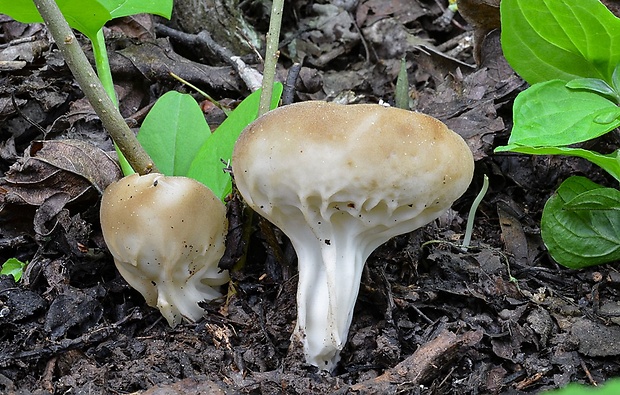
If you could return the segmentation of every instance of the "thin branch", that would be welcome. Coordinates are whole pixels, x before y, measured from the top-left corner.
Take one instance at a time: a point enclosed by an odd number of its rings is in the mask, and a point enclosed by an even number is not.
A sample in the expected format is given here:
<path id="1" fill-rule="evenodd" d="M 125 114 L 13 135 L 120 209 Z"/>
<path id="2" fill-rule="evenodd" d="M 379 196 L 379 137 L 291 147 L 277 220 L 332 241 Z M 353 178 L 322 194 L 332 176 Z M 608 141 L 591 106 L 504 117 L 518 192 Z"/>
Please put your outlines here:
<path id="1" fill-rule="evenodd" d="M 81 48 L 72 30 L 66 21 L 54 0 L 33 0 L 72 73 L 111 137 L 134 169 L 141 174 L 153 172 L 157 170 L 152 160 L 142 147 L 109 97 Z"/>
<path id="2" fill-rule="evenodd" d="M 266 36 L 266 42 L 265 63 L 264 67 L 262 89 L 259 108 L 259 116 L 269 111 L 272 97 L 274 80 L 275 80 L 276 64 L 279 56 L 278 52 L 280 31 L 284 4 L 284 0 L 273 0 L 271 12 L 269 30 Z"/>
<path id="3" fill-rule="evenodd" d="M 247 65 L 240 57 L 235 55 L 227 48 L 222 46 L 215 42 L 209 32 L 203 30 L 197 34 L 190 34 L 176 30 L 162 24 L 155 24 L 155 30 L 158 36 L 167 36 L 188 46 L 200 46 L 208 48 L 212 52 L 219 56 L 225 62 L 232 66 L 249 89 L 253 92 L 261 88 L 263 75 L 254 68 Z"/>

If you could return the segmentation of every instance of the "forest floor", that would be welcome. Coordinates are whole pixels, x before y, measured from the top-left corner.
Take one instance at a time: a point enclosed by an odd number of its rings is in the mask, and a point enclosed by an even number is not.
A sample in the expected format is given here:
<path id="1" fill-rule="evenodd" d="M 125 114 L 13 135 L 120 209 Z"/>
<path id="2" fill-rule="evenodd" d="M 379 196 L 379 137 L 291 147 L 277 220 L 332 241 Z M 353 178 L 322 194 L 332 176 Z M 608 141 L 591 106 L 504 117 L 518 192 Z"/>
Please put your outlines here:
<path id="1" fill-rule="evenodd" d="M 331 375 L 305 364 L 288 348 L 295 321 L 295 256 L 288 240 L 277 232 L 285 263 L 276 258 L 258 227 L 251 238 L 246 266 L 232 274 L 235 291 L 225 303 L 218 301 L 205 305 L 205 319 L 171 328 L 119 275 L 103 241 L 98 216 L 100 195 L 83 174 L 69 168 L 66 161 L 113 151 L 112 144 L 42 25 L 22 25 L 0 15 L 0 119 L 0 263 L 13 256 L 29 263 L 19 284 L 8 276 L 0 276 L 0 393 L 5 394 L 374 394 L 530 394 L 576 382 L 595 384 L 620 374 L 620 273 L 611 264 L 578 271 L 560 267 L 549 258 L 540 237 L 541 208 L 564 178 L 581 173 L 604 185 L 612 182 L 587 162 L 575 158 L 493 154 L 493 148 L 506 143 L 511 126 L 512 102 L 526 86 L 503 59 L 496 30 L 474 45 L 474 32 L 461 16 L 448 17 L 442 0 L 365 0 L 348 2 L 290 1 L 285 10 L 278 78 L 283 81 L 295 62 L 303 64 L 295 85 L 294 101 L 325 100 L 343 103 L 393 103 L 396 79 L 403 56 L 407 64 L 411 108 L 439 118 L 466 140 L 476 159 L 475 181 L 447 215 L 420 230 L 395 238 L 376 250 L 367 262 L 347 344 L 337 370 Z M 118 19 L 105 28 L 122 115 L 137 129 L 152 103 L 168 89 L 194 93 L 164 72 L 171 69 L 231 107 L 250 92 L 225 60 L 204 54 L 202 47 L 188 44 L 175 23 L 143 17 Z M 487 174 L 491 186 L 476 214 L 471 250 L 458 249 L 469 209 Z M 256 2 L 244 2 L 243 16 L 264 35 L 269 13 Z M 206 104 L 202 108 L 213 129 L 222 121 L 222 112 Z M 242 59 L 260 70 L 260 60 L 250 50 Z M 76 144 L 76 140 L 89 142 L 88 149 Z M 479 65 L 472 54 L 479 51 Z"/>

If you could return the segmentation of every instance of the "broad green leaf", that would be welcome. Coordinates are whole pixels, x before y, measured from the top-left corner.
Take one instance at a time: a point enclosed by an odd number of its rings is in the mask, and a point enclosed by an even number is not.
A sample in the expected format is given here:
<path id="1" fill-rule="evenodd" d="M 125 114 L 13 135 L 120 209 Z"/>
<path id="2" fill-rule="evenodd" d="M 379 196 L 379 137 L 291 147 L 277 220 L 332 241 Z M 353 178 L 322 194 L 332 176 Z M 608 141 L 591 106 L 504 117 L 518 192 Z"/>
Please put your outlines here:
<path id="1" fill-rule="evenodd" d="M 92 41 L 103 25 L 112 18 L 110 13 L 98 0 L 56 0 L 57 4 L 71 27 L 83 33 Z M 33 23 L 44 22 L 35 6 L 32 0 L 0 0 L 0 13 L 5 14 L 22 23 Z"/>
<path id="2" fill-rule="evenodd" d="M 71 27 L 81 32 L 93 41 L 98 31 L 103 27 L 105 23 L 114 18 L 142 13 L 156 14 L 169 19 L 172 11 L 172 0 L 55 0 Z M 18 21 L 26 23 L 44 22 L 32 0 L 0 0 L 0 13 L 6 14 Z"/>
<path id="3" fill-rule="evenodd" d="M 614 68 L 620 63 L 620 20 L 616 17 L 598 0 L 561 1 L 557 0 L 503 0 L 500 5 L 502 30 L 501 35 L 502 46 L 505 57 L 518 74 L 531 84 L 556 79 L 567 81 L 577 78 L 598 78 L 610 82 Z"/>
<path id="4" fill-rule="evenodd" d="M 137 137 L 140 143 L 151 157 L 162 174 L 169 175 L 186 176 L 193 160 L 200 148 L 211 135 L 210 129 L 198 104 L 192 96 L 171 91 L 160 97 L 149 112 L 142 125 Z"/>
<path id="5" fill-rule="evenodd" d="M 600 136 L 620 126 L 620 120 L 616 120 L 607 124 L 596 123 L 597 116 L 617 110 L 617 106 L 611 101 L 593 92 L 568 89 L 563 80 L 553 80 L 534 85 L 519 94 L 515 100 L 513 111 L 513 118 L 514 124 L 507 147 L 500 147 L 495 151 L 509 151 L 514 146 L 520 145 L 536 147 L 541 146 L 564 146 L 589 140 Z"/>
<path id="6" fill-rule="evenodd" d="M 596 387 L 583 385 L 582 384 L 572 383 L 561 389 L 543 392 L 542 395 L 616 395 L 620 394 L 620 379 L 612 379 Z"/>
<path id="7" fill-rule="evenodd" d="M 261 90 L 257 90 L 247 97 L 230 113 L 228 117 L 202 146 L 191 165 L 188 176 L 205 184 L 219 197 L 223 200 L 232 191 L 232 183 L 230 175 L 224 170 L 231 159 L 234 145 L 244 128 L 257 118 Z M 283 88 L 282 83 L 275 83 L 272 99 L 271 110 L 277 107 Z"/>
<path id="8" fill-rule="evenodd" d="M 620 211 L 620 191 L 612 188 L 596 188 L 591 190 L 581 193 L 569 201 L 564 205 L 564 209 L 569 211 L 584 210 L 588 211 L 599 210 L 611 210 Z"/>
<path id="9" fill-rule="evenodd" d="M 560 264 L 567 267 L 576 269 L 610 262 L 620 259 L 620 199 L 620 190 L 605 188 L 583 177 L 574 176 L 563 182 L 556 192 L 547 202 L 543 210 L 541 222 L 541 234 L 544 242 L 551 256 Z"/>
<path id="10" fill-rule="evenodd" d="M 499 147 L 496 152 L 507 151 L 527 154 L 540 155 L 561 155 L 579 157 L 586 159 L 602 168 L 619 181 L 620 181 L 620 151 L 617 150 L 609 154 L 603 154 L 579 148 L 561 147 L 536 147 L 515 145 L 513 146 Z"/>
<path id="11" fill-rule="evenodd" d="M 32 0 L 0 0 L 0 13 L 5 14 L 18 21 L 24 23 L 29 23 L 42 22 L 41 16 Z M 58 1 L 59 8 L 62 2 Z M 62 6 L 66 8 L 66 5 Z"/>
<path id="12" fill-rule="evenodd" d="M 144 13 L 158 15 L 169 19 L 172 11 L 173 1 L 171 0 L 99 0 L 111 14 L 112 18 L 116 18 Z"/>
<path id="13" fill-rule="evenodd" d="M 16 258 L 10 258 L 5 261 L 0 270 L 0 275 L 12 275 L 17 283 L 20 280 L 23 274 L 24 269 L 28 262 L 22 262 Z"/>
<path id="14" fill-rule="evenodd" d="M 617 105 L 620 101 L 620 97 L 618 93 L 606 82 L 600 79 L 592 78 L 577 78 L 579 79 L 572 80 L 566 83 L 566 87 L 570 89 L 580 89 L 590 91 L 599 94 L 613 100 Z"/>

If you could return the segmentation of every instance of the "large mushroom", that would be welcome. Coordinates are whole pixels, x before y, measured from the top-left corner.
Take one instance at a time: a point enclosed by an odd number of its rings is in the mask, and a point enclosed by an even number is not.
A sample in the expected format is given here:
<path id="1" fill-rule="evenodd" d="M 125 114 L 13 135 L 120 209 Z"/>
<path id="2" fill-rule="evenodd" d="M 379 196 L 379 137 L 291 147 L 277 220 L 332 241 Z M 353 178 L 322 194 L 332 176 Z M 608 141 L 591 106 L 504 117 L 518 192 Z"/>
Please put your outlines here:
<path id="1" fill-rule="evenodd" d="M 205 313 L 198 303 L 205 300 L 211 300 L 221 296 L 218 287 L 229 280 L 228 273 L 218 270 L 218 264 L 224 252 L 227 223 L 225 206 L 206 186 L 193 179 L 152 173 L 142 176 L 135 174 L 123 178 L 107 187 L 102 198 L 100 217 L 103 236 L 120 273 L 127 282 L 144 296 L 148 305 L 158 308 L 171 326 L 175 326 L 184 318 L 189 321 L 197 321 Z"/>
<path id="2" fill-rule="evenodd" d="M 292 338 L 302 343 L 307 363 L 332 372 L 346 341 L 359 289 L 363 265 L 373 250 L 394 236 L 415 230 L 440 216 L 464 193 L 472 179 L 474 166 L 472 153 L 462 138 L 435 118 L 419 113 L 372 104 L 344 105 L 315 101 L 284 106 L 266 114 L 247 127 L 237 142 L 233 154 L 232 165 L 237 187 L 249 206 L 280 228 L 290 239 L 297 253 L 299 272 L 297 299 L 297 322 Z"/>

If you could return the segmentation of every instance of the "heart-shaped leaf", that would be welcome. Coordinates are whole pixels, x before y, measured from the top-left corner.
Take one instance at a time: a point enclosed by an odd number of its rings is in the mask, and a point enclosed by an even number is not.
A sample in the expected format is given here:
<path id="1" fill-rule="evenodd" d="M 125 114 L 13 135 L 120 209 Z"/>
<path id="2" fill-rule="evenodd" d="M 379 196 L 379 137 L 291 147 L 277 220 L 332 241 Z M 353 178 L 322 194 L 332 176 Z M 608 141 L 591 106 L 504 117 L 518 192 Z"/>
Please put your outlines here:
<path id="1" fill-rule="evenodd" d="M 550 254 L 558 263 L 571 268 L 581 268 L 614 261 L 620 259 L 620 191 L 612 188 L 605 188 L 583 177 L 574 176 L 564 181 L 553 196 L 548 200 L 544 208 L 541 223 L 541 232 L 543 240 Z"/>

